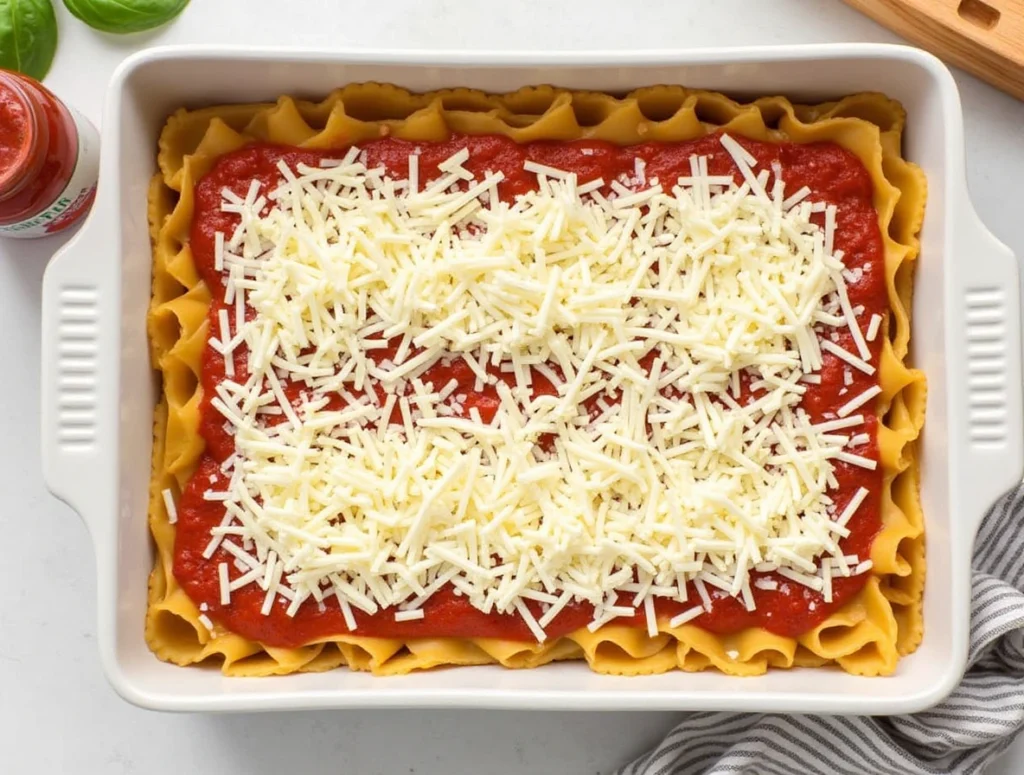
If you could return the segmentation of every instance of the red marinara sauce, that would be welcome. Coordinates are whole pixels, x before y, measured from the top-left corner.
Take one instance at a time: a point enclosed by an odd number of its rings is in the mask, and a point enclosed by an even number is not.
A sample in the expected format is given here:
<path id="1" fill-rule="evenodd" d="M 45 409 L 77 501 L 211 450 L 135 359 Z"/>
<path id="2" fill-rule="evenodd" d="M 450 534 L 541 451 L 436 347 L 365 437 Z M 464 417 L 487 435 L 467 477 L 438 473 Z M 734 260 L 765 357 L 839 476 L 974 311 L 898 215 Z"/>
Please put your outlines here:
<path id="1" fill-rule="evenodd" d="M 320 607 L 309 600 L 292 618 L 276 603 L 266 617 L 260 613 L 265 593 L 253 583 L 234 591 L 229 606 L 219 605 L 218 564 L 235 559 L 220 547 L 209 561 L 201 556 L 225 511 L 221 502 L 203 500 L 204 491 L 224 487 L 219 465 L 233 452 L 233 441 L 209 399 L 224 376 L 223 358 L 208 346 L 203 360 L 201 429 L 208 448 L 179 502 L 173 574 L 196 604 L 205 603 L 210 618 L 235 633 L 270 646 L 296 647 L 317 639 L 348 632 L 337 604 Z M 674 180 L 689 174 L 691 154 L 708 156 L 709 174 L 741 176 L 715 134 L 697 140 L 621 147 L 598 141 L 536 142 L 521 145 L 501 136 L 454 136 L 441 143 L 414 143 L 387 137 L 362 144 L 368 167 L 384 166 L 393 177 L 406 178 L 409 154 L 418 149 L 421 181 L 438 176 L 437 165 L 464 147 L 471 152 L 467 168 L 481 178 L 487 170 L 505 173 L 498 193 L 507 200 L 536 186 L 536 177 L 522 169 L 527 159 L 577 174 L 580 185 L 600 177 L 607 182 L 634 171 L 637 158 L 645 162 L 647 179 Z M 850 304 L 863 306 L 862 320 L 888 312 L 882 242 L 869 174 L 857 157 L 834 143 L 771 143 L 742 139 L 742 143 L 764 169 L 778 162 L 789 193 L 807 185 L 814 200 L 837 205 L 836 249 L 843 250 Z M 224 187 L 244 197 L 253 178 L 272 188 L 281 181 L 277 163 L 318 165 L 321 158 L 338 156 L 339 149 L 316 151 L 268 145 L 252 145 L 223 156 L 196 186 L 191 245 L 197 268 L 213 294 L 210 331 L 214 331 L 223 296 L 222 276 L 214 268 L 214 234 L 233 231 L 238 216 L 220 211 Z M 753 586 L 756 610 L 748 612 L 738 600 L 710 587 L 712 608 L 690 623 L 722 635 L 757 625 L 785 637 L 805 633 L 861 590 L 868 575 L 833 578 L 833 602 L 826 603 L 821 594 L 773 573 L 752 573 L 753 579 L 768 578 L 775 582 L 775 589 Z M 479 612 L 449 587 L 435 594 L 423 605 L 424 619 L 398 623 L 389 609 L 371 616 L 355 610 L 356 635 L 409 639 L 425 637 L 490 637 L 529 642 L 535 638 L 520 616 Z M 880 526 L 882 473 L 836 461 L 837 487 L 830 492 L 841 510 L 861 486 L 871 493 L 847 524 L 851 534 L 839 542 L 844 552 L 866 558 Z M 878 381 L 878 377 L 853 370 L 851 382 L 842 361 L 825 351 L 820 384 L 810 384 L 801 404 L 815 423 Z M 487 422 L 499 405 L 493 385 L 474 393 L 474 376 L 461 360 L 448 365 L 438 364 L 420 378 L 440 386 L 455 378 L 468 396 L 462 411 L 477 407 Z M 588 603 L 569 604 L 545 629 L 551 640 L 590 623 L 594 611 Z M 849 451 L 877 461 L 877 422 L 869 404 L 861 410 L 866 422 L 857 430 L 869 439 Z M 685 604 L 657 598 L 657 615 L 671 617 L 693 606 L 699 598 L 691 583 Z M 836 343 L 850 351 L 857 349 L 848 329 L 836 329 Z M 245 351 L 235 350 L 235 379 L 247 372 Z M 643 614 L 614 620 L 615 625 L 645 626 Z M 553 392 L 551 384 L 534 372 L 534 391 Z M 869 343 L 874 363 L 880 355 L 881 341 Z M 286 394 L 298 401 L 298 387 L 285 384 Z M 381 359 L 393 353 L 387 349 L 375 351 Z M 539 617 L 541 608 L 531 601 L 530 610 Z M 499 378 L 511 381 L 513 376 L 495 371 Z"/>
<path id="2" fill-rule="evenodd" d="M 87 213 L 94 198 L 98 173 L 98 135 L 88 120 L 61 102 L 40 83 L 24 75 L 0 70 L 0 236 L 28 238 L 44 236 L 58 232 L 81 220 Z"/>

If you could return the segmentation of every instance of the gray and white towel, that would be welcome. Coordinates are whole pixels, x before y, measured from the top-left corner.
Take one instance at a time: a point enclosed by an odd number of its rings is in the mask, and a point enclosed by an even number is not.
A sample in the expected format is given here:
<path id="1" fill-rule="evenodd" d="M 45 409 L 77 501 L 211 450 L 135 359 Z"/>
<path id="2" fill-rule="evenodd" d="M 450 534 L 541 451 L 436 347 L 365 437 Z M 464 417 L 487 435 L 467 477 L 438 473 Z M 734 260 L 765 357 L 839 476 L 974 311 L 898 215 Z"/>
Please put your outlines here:
<path id="1" fill-rule="evenodd" d="M 1024 525 L 1024 491 L 1023 487 L 999 500 L 983 522 L 975 545 L 969 668 L 961 683 L 944 703 L 918 714 L 880 718 L 761 714 L 690 713 L 657 747 L 620 770 L 620 775 L 925 775 L 982 773 L 987 765 L 1007 747 L 1024 724 Z"/>

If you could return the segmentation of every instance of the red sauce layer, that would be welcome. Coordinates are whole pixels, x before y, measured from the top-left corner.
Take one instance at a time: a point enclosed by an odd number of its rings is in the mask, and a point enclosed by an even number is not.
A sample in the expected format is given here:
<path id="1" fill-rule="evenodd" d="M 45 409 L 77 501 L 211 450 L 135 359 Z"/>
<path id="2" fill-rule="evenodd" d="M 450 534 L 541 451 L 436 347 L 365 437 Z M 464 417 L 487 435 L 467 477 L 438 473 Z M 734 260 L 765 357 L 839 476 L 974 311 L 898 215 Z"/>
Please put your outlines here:
<path id="1" fill-rule="evenodd" d="M 233 450 L 233 441 L 209 399 L 224 376 L 223 358 L 208 346 L 203 360 L 201 430 L 208 447 L 179 502 L 173 574 L 196 604 L 206 603 L 209 618 L 237 634 L 270 646 L 296 647 L 316 639 L 347 632 L 340 610 L 329 602 L 322 611 L 310 600 L 291 618 L 279 601 L 268 616 L 260 614 L 264 592 L 253 583 L 233 592 L 230 606 L 220 606 L 217 565 L 234 559 L 221 547 L 209 561 L 201 556 L 224 513 L 222 503 L 203 500 L 202 492 L 224 487 L 219 465 Z M 437 165 L 466 146 L 471 154 L 465 166 L 481 178 L 487 170 L 505 173 L 498 193 L 506 200 L 535 187 L 535 176 L 522 170 L 526 159 L 577 173 L 580 184 L 600 177 L 609 182 L 621 174 L 632 175 L 636 158 L 646 161 L 646 177 L 669 181 L 688 175 L 690 154 L 707 155 L 711 175 L 731 174 L 740 182 L 742 178 L 715 135 L 691 141 L 620 147 L 598 141 L 516 143 L 502 136 L 454 136 L 442 143 L 413 143 L 388 137 L 364 143 L 368 167 L 384 166 L 393 177 L 406 178 L 410 153 L 418 147 L 421 181 L 438 176 Z M 859 280 L 847 284 L 851 304 L 865 307 L 861 322 L 888 311 L 882 243 L 870 176 L 856 156 L 833 143 L 768 143 L 743 139 L 742 143 L 765 169 L 775 160 L 781 165 L 789 194 L 807 185 L 814 199 L 838 206 L 835 248 L 843 251 L 847 268 L 864 270 Z M 337 157 L 342 149 L 323 151 L 254 144 L 222 157 L 196 185 L 191 245 L 196 266 L 213 293 L 209 330 L 214 331 L 223 296 L 222 276 L 214 269 L 214 233 L 234 231 L 238 216 L 220 211 L 223 188 L 244 197 L 253 178 L 273 189 L 281 180 L 277 163 L 318 165 L 320 158 Z M 757 610 L 748 613 L 739 601 L 709 587 L 714 605 L 691 623 L 715 633 L 728 633 L 758 625 L 782 636 L 799 636 L 825 619 L 861 589 L 868 575 L 833 579 L 833 601 L 827 604 L 820 593 L 776 575 L 755 573 L 778 581 L 777 590 L 753 589 Z M 427 637 L 487 637 L 530 642 L 534 636 L 519 616 L 480 612 L 446 587 L 424 603 L 425 619 L 397 624 L 390 609 L 371 616 L 355 610 L 358 635 L 408 639 Z M 840 486 L 832 494 L 840 510 L 862 485 L 871 493 L 848 524 L 851 534 L 840 542 L 845 553 L 867 558 L 880 525 L 881 473 L 837 462 L 835 474 Z M 801 405 L 816 422 L 878 381 L 853 369 L 853 383 L 844 387 L 844 362 L 825 352 L 820 385 L 809 385 Z M 494 387 L 473 391 L 474 375 L 461 362 L 437 366 L 421 378 L 440 387 L 454 377 L 468 396 L 464 411 L 476 405 L 486 421 L 498 406 Z M 593 610 L 588 603 L 570 605 L 545 629 L 551 640 L 591 622 Z M 867 421 L 852 432 L 869 434 L 869 441 L 849 451 L 877 460 L 876 422 L 868 405 L 861 409 Z M 698 593 L 690 586 L 687 604 L 657 599 L 658 615 L 671 617 L 693 606 Z M 854 353 L 857 349 L 847 329 L 837 329 L 839 345 Z M 242 347 L 235 351 L 235 370 L 244 382 L 246 354 Z M 643 615 L 615 619 L 614 625 L 644 626 Z M 535 373 L 535 390 L 551 392 L 551 384 Z M 870 344 L 873 362 L 878 364 L 881 337 Z M 297 399 L 298 387 L 286 385 L 286 393 Z M 530 609 L 539 618 L 540 605 L 530 602 Z"/>

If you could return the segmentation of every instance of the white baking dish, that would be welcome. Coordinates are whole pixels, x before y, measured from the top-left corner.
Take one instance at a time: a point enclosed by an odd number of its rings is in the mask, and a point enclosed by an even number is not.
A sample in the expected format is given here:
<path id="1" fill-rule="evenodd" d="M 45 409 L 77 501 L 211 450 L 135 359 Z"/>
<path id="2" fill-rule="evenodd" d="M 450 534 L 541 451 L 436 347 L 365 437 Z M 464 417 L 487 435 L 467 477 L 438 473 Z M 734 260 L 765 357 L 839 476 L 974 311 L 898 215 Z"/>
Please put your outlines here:
<path id="1" fill-rule="evenodd" d="M 84 230 L 51 262 L 44 281 L 43 344 L 43 439 L 45 476 L 51 491 L 81 513 L 92 534 L 98 572 L 100 652 L 109 680 L 126 699 L 146 707 L 181 710 L 254 710 L 333 707 L 438 706 L 566 709 L 690 709 L 881 714 L 913 711 L 935 703 L 952 689 L 964 668 L 968 641 L 971 547 L 980 518 L 998 495 L 1022 478 L 1022 423 L 1020 303 L 1015 257 L 978 222 L 966 192 L 961 108 L 954 82 L 941 62 L 915 49 L 871 44 L 669 52 L 558 54 L 379 52 L 321 52 L 187 47 L 150 50 L 127 60 L 112 79 L 104 116 L 99 198 Z M 782 93 L 796 100 L 820 100 L 866 90 L 882 91 L 904 103 L 909 115 L 905 153 L 927 173 L 930 190 L 914 304 L 913 361 L 928 374 L 929 398 L 923 449 L 923 497 L 927 526 L 928 572 L 923 645 L 889 678 L 863 678 L 823 669 L 776 671 L 758 678 L 734 678 L 711 672 L 628 678 L 593 675 L 584 664 L 561 663 L 526 672 L 474 666 L 383 679 L 345 670 L 265 679 L 225 679 L 214 669 L 182 668 L 160 663 L 142 639 L 147 579 L 153 561 L 146 522 L 152 416 L 157 391 L 147 357 L 145 315 L 150 293 L 150 248 L 146 219 L 146 190 L 155 165 L 156 138 L 166 116 L 178 107 L 275 99 L 280 93 L 321 96 L 339 84 L 369 80 L 396 83 L 418 91 L 461 85 L 499 92 L 539 83 L 617 92 L 653 83 L 685 84 L 747 96 Z"/>

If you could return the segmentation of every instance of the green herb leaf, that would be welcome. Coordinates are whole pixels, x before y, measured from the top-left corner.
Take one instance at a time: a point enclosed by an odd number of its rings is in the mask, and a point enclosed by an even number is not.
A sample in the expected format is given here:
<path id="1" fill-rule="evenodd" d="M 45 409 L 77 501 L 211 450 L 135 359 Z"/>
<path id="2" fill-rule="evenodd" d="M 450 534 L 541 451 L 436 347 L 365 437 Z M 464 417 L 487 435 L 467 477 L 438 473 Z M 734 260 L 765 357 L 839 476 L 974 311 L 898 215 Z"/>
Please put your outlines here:
<path id="1" fill-rule="evenodd" d="M 49 70 L 55 54 L 58 37 L 58 30 L 53 8 L 50 0 L 0 0 L 0 67 L 23 73 L 39 80 L 43 79 Z"/>
<path id="2" fill-rule="evenodd" d="M 95 29 L 105 32 L 117 34 L 125 34 L 149 30 L 160 26 L 170 21 L 182 12 L 190 0 L 64 0 L 64 4 L 73 15 Z"/>

